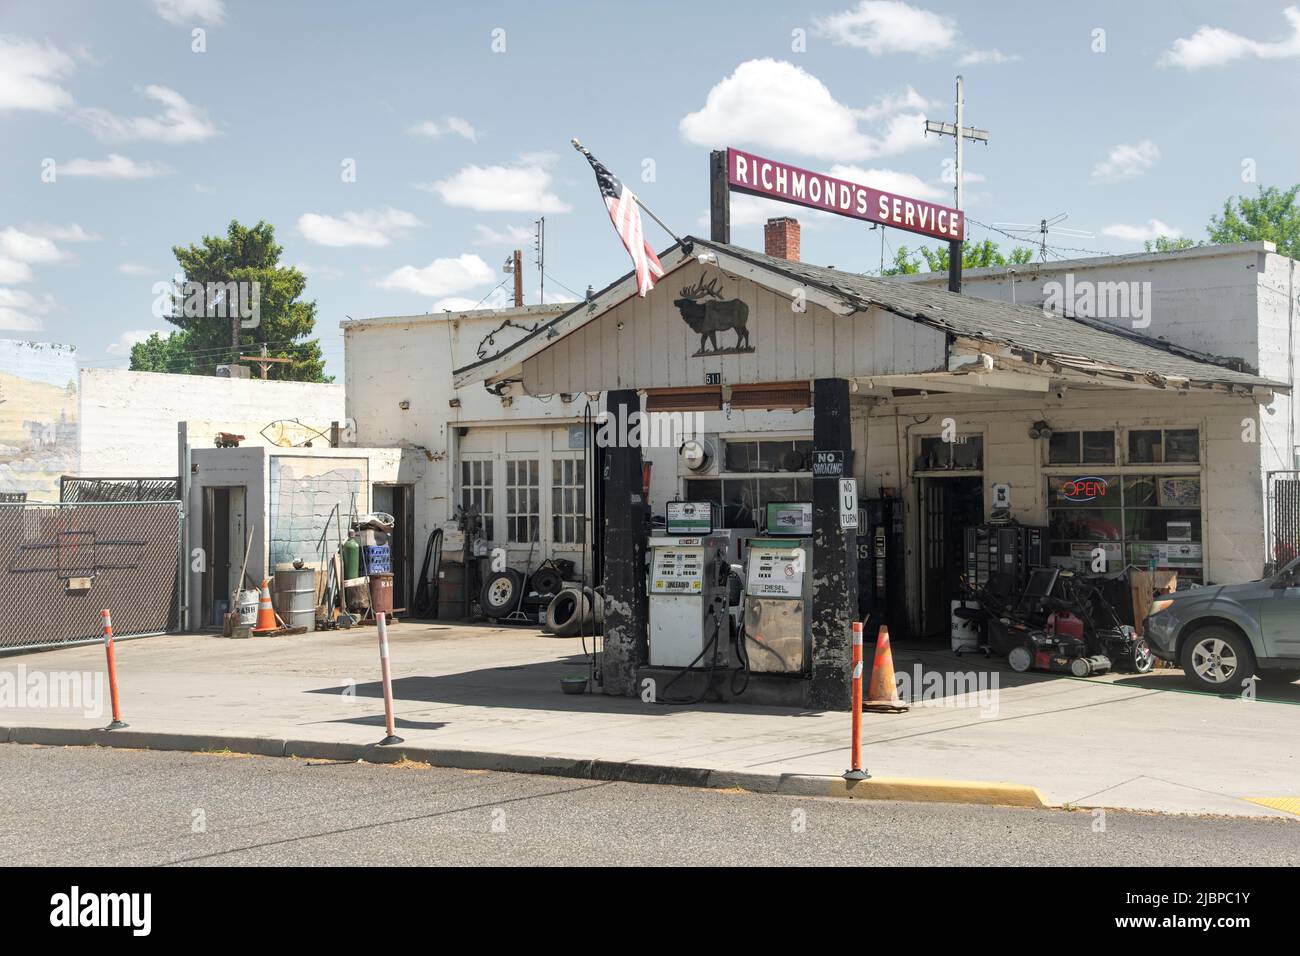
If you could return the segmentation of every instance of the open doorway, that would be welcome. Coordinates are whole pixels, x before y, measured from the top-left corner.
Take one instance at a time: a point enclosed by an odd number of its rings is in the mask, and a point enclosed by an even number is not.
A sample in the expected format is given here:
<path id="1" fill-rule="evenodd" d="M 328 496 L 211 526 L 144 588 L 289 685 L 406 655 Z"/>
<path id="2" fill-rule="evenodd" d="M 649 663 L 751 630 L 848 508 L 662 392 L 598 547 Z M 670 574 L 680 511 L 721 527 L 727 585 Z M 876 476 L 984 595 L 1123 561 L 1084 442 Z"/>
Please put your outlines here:
<path id="1" fill-rule="evenodd" d="M 979 476 L 944 476 L 918 478 L 920 529 L 920 574 L 921 594 L 920 635 L 926 639 L 939 640 L 949 637 L 951 622 L 951 602 L 960 596 L 960 578 L 964 568 L 964 528 L 984 523 L 983 478 Z"/>
<path id="2" fill-rule="evenodd" d="M 394 529 L 390 541 L 390 556 L 393 575 L 393 600 L 395 609 L 410 609 L 413 592 L 411 551 L 414 546 L 414 525 L 413 486 L 406 484 L 375 484 L 372 489 L 372 510 L 389 514 L 394 518 Z"/>
<path id="3" fill-rule="evenodd" d="M 246 489 L 242 486 L 208 487 L 204 488 L 203 549 L 206 560 L 203 578 L 201 621 L 204 626 L 220 626 L 224 612 L 234 609 L 230 606 L 232 592 L 244 588 L 246 584 L 239 580 L 248 542 L 245 511 Z"/>

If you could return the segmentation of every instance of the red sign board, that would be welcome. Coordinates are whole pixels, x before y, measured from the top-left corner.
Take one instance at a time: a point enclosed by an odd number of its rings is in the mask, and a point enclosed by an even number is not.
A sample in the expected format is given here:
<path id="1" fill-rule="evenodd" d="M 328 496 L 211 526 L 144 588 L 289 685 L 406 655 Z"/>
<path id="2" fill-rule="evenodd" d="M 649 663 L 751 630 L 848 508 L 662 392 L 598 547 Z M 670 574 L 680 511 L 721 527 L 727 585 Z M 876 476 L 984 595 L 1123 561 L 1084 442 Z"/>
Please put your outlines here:
<path id="1" fill-rule="evenodd" d="M 865 185 L 810 171 L 728 147 L 727 154 L 728 185 L 732 190 L 804 206 L 949 241 L 964 240 L 964 214 L 956 209 L 875 189 Z"/>

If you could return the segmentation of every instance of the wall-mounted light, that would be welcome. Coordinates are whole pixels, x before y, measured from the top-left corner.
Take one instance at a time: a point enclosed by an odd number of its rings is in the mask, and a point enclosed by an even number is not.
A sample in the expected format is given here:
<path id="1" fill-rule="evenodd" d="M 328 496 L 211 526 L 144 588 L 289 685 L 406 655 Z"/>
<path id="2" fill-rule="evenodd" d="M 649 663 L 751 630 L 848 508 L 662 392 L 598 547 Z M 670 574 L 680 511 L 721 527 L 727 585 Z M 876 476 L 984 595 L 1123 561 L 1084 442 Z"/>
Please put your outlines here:
<path id="1" fill-rule="evenodd" d="M 401 400 L 399 403 L 399 408 L 403 410 L 409 410 L 410 406 L 409 400 Z"/>
<path id="2" fill-rule="evenodd" d="M 1039 420 L 1034 422 L 1028 432 L 1028 436 L 1034 440 L 1041 439 L 1050 439 L 1054 433 L 1049 423 L 1044 420 Z"/>
<path id="3" fill-rule="evenodd" d="M 448 403 L 450 408 L 461 408 L 461 400 L 458 398 L 451 398 Z"/>

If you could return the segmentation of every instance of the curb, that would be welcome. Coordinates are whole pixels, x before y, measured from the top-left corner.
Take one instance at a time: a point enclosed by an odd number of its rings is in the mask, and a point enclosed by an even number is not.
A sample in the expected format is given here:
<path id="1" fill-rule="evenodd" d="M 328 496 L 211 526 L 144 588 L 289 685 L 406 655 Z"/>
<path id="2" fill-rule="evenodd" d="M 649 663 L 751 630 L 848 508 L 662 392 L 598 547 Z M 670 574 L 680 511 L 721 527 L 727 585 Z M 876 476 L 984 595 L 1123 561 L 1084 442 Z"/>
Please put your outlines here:
<path id="1" fill-rule="evenodd" d="M 0 727 L 0 742 L 54 746 L 95 746 L 129 749 L 198 752 L 222 750 L 264 756 L 394 763 L 406 759 L 444 768 L 533 774 L 592 780 L 719 789 L 739 789 L 752 792 L 794 796 L 895 801 L 932 802 L 1041 808 L 1053 807 L 1035 787 L 1010 783 L 919 778 L 875 778 L 852 780 L 827 776 L 744 772 L 630 762 L 445 749 L 416 746 L 381 747 L 377 745 L 275 738 L 121 730 L 32 727 Z"/>

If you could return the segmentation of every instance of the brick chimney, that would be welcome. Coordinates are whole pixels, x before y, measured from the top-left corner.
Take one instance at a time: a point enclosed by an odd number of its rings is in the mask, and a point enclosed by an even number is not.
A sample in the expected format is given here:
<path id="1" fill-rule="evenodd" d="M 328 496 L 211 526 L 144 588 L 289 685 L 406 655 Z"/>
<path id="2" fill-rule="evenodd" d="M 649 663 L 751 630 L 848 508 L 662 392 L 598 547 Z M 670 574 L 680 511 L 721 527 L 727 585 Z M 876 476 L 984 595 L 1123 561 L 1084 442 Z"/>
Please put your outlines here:
<path id="1" fill-rule="evenodd" d="M 780 217 L 767 220 L 764 227 L 765 252 L 768 256 L 795 261 L 800 259 L 800 226 L 797 220 L 791 217 Z"/>

